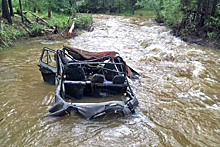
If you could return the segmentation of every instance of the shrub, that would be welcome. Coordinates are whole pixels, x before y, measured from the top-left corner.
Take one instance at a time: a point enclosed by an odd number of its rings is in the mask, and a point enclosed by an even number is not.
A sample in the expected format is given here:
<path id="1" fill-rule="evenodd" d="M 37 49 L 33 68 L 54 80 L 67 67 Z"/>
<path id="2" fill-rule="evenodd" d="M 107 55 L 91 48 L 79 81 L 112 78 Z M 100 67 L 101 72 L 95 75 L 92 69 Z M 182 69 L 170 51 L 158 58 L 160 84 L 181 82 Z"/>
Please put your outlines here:
<path id="1" fill-rule="evenodd" d="M 93 22 L 93 20 L 92 16 L 84 15 L 77 15 L 75 22 L 76 27 L 79 28 L 87 30 L 90 28 Z"/>

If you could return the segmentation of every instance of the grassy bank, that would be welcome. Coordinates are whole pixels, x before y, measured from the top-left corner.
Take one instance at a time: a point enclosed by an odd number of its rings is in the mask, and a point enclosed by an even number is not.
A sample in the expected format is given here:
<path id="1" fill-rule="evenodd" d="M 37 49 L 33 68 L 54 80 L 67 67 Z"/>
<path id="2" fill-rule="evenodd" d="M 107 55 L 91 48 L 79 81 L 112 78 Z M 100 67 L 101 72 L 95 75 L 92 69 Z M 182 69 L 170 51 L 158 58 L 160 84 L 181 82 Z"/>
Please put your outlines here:
<path id="1" fill-rule="evenodd" d="M 72 24 L 72 19 L 69 15 L 65 14 L 63 14 L 53 13 L 52 19 L 47 17 L 47 13 L 45 14 L 38 13 L 37 15 L 45 20 L 49 23 L 49 26 L 44 23 L 41 21 L 36 19 L 32 14 L 28 13 L 26 15 L 30 20 L 30 21 L 34 23 L 28 23 L 26 19 L 24 25 L 21 21 L 21 17 L 19 15 L 15 14 L 16 15 L 12 17 L 13 24 L 12 25 L 8 24 L 7 20 L 6 20 L 2 18 L 0 19 L 1 23 L 0 28 L 0 50 L 1 50 L 12 45 L 17 40 L 26 38 L 31 37 L 49 35 L 53 35 L 53 27 L 56 26 L 58 31 L 58 35 L 55 35 L 61 37 L 60 33 L 62 32 L 62 36 L 66 36 L 66 34 Z M 90 30 L 88 29 L 92 26 L 93 20 L 91 16 L 84 14 L 78 14 L 77 16 L 76 14 L 75 24 L 75 28 L 78 29 L 85 29 Z"/>
<path id="2" fill-rule="evenodd" d="M 138 2 L 137 6 L 143 7 L 147 9 L 152 9 L 155 13 L 157 22 L 162 23 L 173 30 L 173 34 L 183 39 L 184 41 L 214 48 L 220 48 L 220 2 L 216 0 L 209 1 L 203 0 L 193 0 L 189 1 L 181 0 L 162 0 L 164 1 L 158 0 L 142 0 Z"/>
<path id="3" fill-rule="evenodd" d="M 19 19 L 16 15 L 14 18 L 13 16 L 13 22 L 15 22 L 11 25 L 8 24 L 6 20 L 0 20 L 1 22 L 0 37 L 1 39 L 0 50 L 6 47 L 9 47 L 13 42 L 15 40 L 19 38 L 24 38 L 28 37 L 28 34 L 23 27 L 24 26 L 20 24 L 20 17 Z"/>
<path id="4" fill-rule="evenodd" d="M 190 24 L 190 21 L 186 18 L 184 17 L 182 12 L 175 10 L 177 9 L 172 9 L 168 7 L 169 8 L 161 10 L 160 14 L 158 14 L 155 10 L 147 8 L 136 10 L 134 15 L 132 15 L 130 11 L 129 11 L 122 13 L 116 14 L 114 15 L 125 16 L 137 16 L 149 18 L 153 18 L 159 23 L 163 23 L 161 24 L 168 27 L 172 30 L 171 33 L 175 36 L 179 37 L 184 41 L 190 43 L 194 43 L 199 45 L 220 49 L 220 45 L 219 36 L 220 38 L 219 26 L 220 18 L 217 19 L 211 18 L 210 23 L 205 26 L 201 28 L 197 28 L 195 24 Z M 176 8 L 174 5 L 171 6 Z"/>

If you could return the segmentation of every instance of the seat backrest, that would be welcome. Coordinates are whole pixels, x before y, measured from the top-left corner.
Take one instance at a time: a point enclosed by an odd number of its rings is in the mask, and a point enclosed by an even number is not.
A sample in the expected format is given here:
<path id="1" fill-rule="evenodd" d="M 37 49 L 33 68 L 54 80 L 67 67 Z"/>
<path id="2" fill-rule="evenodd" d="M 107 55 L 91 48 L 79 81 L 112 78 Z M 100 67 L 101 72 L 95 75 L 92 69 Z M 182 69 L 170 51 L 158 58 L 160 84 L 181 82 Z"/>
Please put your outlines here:
<path id="1" fill-rule="evenodd" d="M 65 92 L 65 96 L 66 98 L 75 99 L 81 99 L 83 97 L 84 89 L 85 89 L 85 85 L 81 84 L 82 83 L 76 84 L 66 83 L 64 84 Z M 82 68 L 78 66 L 74 67 L 69 67 L 65 70 L 65 74 L 66 76 L 65 80 L 76 81 L 85 81 L 86 79 L 85 73 L 83 69 L 84 68 Z"/>
<path id="2" fill-rule="evenodd" d="M 85 72 L 84 72 L 83 68 L 77 66 L 75 67 L 69 67 L 65 70 L 66 80 L 78 81 L 82 81 L 86 80 Z"/>
<path id="3" fill-rule="evenodd" d="M 113 84 L 124 84 L 125 80 L 125 77 L 121 75 L 118 75 L 114 76 L 113 80 Z"/>
<path id="4" fill-rule="evenodd" d="M 105 79 L 109 81 L 112 81 L 114 76 L 118 74 L 117 73 L 112 71 L 105 70 Z M 115 65 L 108 63 L 104 65 L 104 69 L 105 68 L 112 70 L 115 70 L 116 71 Z"/>
<path id="5" fill-rule="evenodd" d="M 103 83 L 104 81 L 104 76 L 101 74 L 94 74 L 91 80 L 92 83 Z"/>

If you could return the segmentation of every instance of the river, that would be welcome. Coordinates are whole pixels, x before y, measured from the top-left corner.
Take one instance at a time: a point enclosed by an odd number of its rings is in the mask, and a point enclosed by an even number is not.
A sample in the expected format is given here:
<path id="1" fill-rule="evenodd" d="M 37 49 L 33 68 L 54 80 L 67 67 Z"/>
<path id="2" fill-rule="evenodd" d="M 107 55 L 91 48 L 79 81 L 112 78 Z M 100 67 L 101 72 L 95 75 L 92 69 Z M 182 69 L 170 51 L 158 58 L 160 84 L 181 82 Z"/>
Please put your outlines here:
<path id="1" fill-rule="evenodd" d="M 180 146 L 219 146 L 220 141 L 220 50 L 202 47 L 197 45 L 188 44 L 175 37 L 170 34 L 170 30 L 163 26 L 158 25 L 150 18 L 113 16 L 103 15 L 94 15 L 94 31 L 90 32 L 84 32 L 72 39 L 46 40 L 42 38 L 34 38 L 17 43 L 9 49 L 0 52 L 0 146 L 68 146 L 171 146 L 175 147 Z M 91 51 L 107 51 L 105 50 L 117 51 L 124 58 L 128 65 L 132 67 L 142 75 L 140 81 L 135 83 L 136 91 L 136 95 L 139 102 L 135 115 L 124 117 L 115 116 L 108 119 L 93 121 L 88 120 L 76 114 L 69 115 L 62 117 L 43 117 L 48 113 L 48 109 L 53 105 L 56 86 L 52 86 L 44 82 L 38 69 L 37 65 L 43 47 L 47 47 L 55 49 L 62 48 L 63 44 Z"/>

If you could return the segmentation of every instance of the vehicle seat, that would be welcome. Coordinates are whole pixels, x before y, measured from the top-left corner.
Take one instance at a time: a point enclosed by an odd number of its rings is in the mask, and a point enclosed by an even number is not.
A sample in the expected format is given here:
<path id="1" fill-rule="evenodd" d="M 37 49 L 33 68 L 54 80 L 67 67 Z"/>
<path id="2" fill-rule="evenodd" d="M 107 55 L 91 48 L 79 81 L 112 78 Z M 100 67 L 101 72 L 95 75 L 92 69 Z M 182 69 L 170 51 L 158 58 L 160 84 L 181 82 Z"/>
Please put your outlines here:
<path id="1" fill-rule="evenodd" d="M 65 88 L 65 96 L 66 98 L 75 99 L 81 99 L 83 95 L 84 91 L 85 85 L 81 84 L 82 83 L 74 84 L 66 83 L 64 84 Z M 85 81 L 86 79 L 85 73 L 83 69 L 80 67 L 70 67 L 66 69 L 65 73 L 66 77 L 66 80 L 75 81 Z"/>
<path id="2" fill-rule="evenodd" d="M 92 83 L 103 83 L 104 81 L 104 76 L 101 74 L 94 74 L 91 80 Z"/>
<path id="3" fill-rule="evenodd" d="M 109 81 L 112 81 L 115 75 L 117 75 L 117 73 L 112 71 L 105 70 L 105 74 L 104 72 L 105 76 L 105 79 Z M 105 64 L 104 67 L 105 68 L 112 70 L 115 70 L 116 72 L 116 69 L 114 65 L 109 63 L 110 64 Z"/>
<path id="4" fill-rule="evenodd" d="M 113 84 L 124 84 L 125 80 L 125 77 L 121 75 L 115 75 L 113 79 Z"/>
<path id="5" fill-rule="evenodd" d="M 86 78 L 85 73 L 83 69 L 83 68 L 76 66 L 78 67 L 68 67 L 65 72 L 66 78 L 66 80 L 79 81 L 84 81 Z"/>

